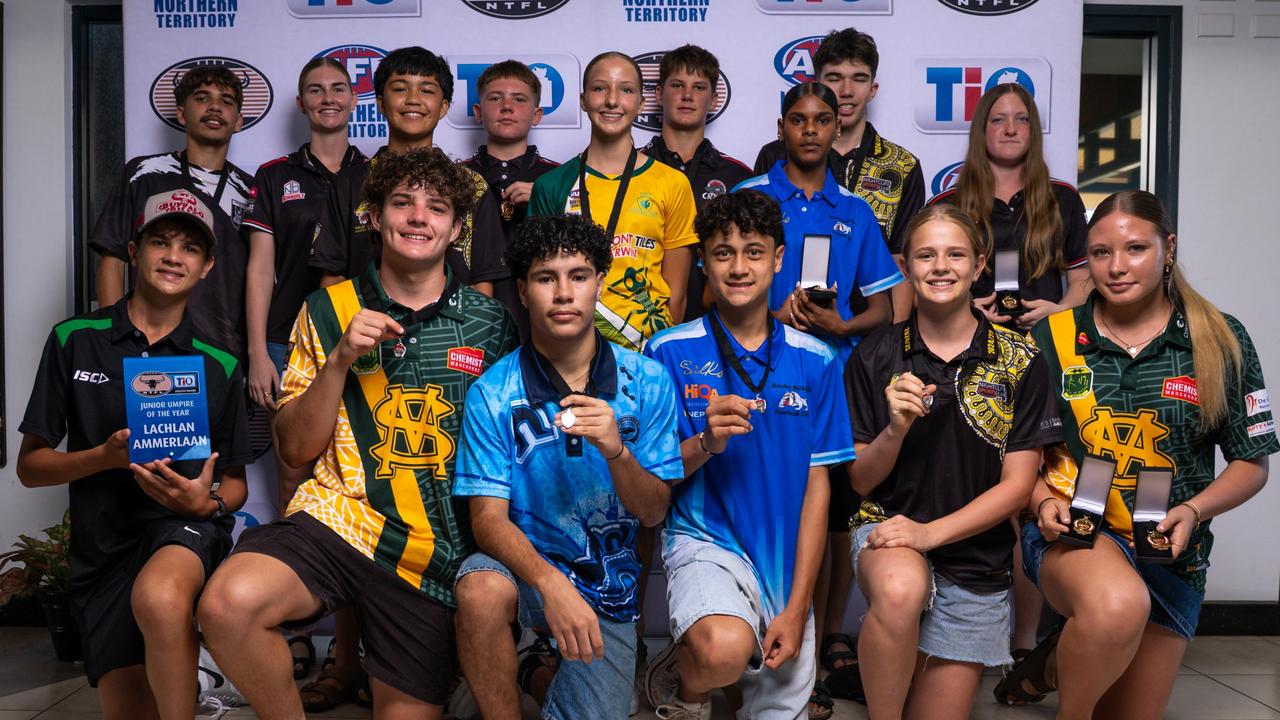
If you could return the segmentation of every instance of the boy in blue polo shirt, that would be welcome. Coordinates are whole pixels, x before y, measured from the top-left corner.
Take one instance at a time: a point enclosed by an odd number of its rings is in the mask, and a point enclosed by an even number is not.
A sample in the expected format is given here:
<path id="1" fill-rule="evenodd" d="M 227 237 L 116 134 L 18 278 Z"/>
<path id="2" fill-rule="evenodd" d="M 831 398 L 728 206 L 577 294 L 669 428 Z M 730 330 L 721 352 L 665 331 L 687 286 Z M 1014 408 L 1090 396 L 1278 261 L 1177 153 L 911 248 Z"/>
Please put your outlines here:
<path id="1" fill-rule="evenodd" d="M 651 663 L 645 682 L 646 697 L 664 718 L 709 719 L 709 691 L 737 682 L 744 693 L 743 717 L 793 719 L 804 714 L 815 678 L 812 592 L 823 554 L 829 488 L 827 467 L 854 459 L 854 450 L 838 360 L 826 343 L 780 323 L 768 313 L 770 286 L 783 258 L 784 238 L 782 216 L 777 204 L 764 193 L 747 189 L 714 199 L 698 215 L 694 228 L 702 244 L 702 261 L 716 306 L 704 318 L 655 334 L 644 350 L 681 383 L 680 446 L 688 479 L 675 487 L 663 542 L 673 643 Z"/>
<path id="2" fill-rule="evenodd" d="M 684 477 L 676 425 L 676 393 L 665 368 L 641 355 L 610 344 L 594 329 L 594 309 L 610 264 L 610 238 L 591 220 L 576 215 L 531 218 L 518 228 L 509 254 L 519 293 L 530 314 L 531 341 L 497 363 L 469 389 L 453 495 L 467 497 L 476 542 L 482 551 L 465 561 L 458 575 L 456 623 L 461 664 L 482 715 L 492 720 L 520 717 L 516 649 L 508 627 L 518 619 L 523 627 L 549 631 L 563 660 L 546 694 L 542 718 L 626 718 L 632 694 L 638 609 L 636 588 L 641 565 L 635 542 L 641 525 L 656 526 L 667 516 L 671 482 Z"/>

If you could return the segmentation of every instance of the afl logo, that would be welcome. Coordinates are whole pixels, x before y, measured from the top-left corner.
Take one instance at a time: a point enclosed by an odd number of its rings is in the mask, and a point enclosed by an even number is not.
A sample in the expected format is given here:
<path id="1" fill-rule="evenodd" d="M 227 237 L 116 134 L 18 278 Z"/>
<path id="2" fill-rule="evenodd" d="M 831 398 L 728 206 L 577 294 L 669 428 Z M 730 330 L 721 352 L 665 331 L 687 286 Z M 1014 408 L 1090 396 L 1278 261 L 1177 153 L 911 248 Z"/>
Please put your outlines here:
<path id="1" fill-rule="evenodd" d="M 776 54 L 774 60 L 775 69 L 779 76 L 792 85 L 798 85 L 802 83 L 818 80 L 813 60 L 814 55 L 824 36 L 810 36 L 795 40 L 782 47 Z"/>
<path id="2" fill-rule="evenodd" d="M 319 52 L 315 56 L 332 59 L 344 65 L 351 79 L 352 91 L 359 101 L 375 100 L 374 74 L 382 59 L 386 57 L 386 51 L 374 46 L 353 44 L 336 46 Z"/>
<path id="3" fill-rule="evenodd" d="M 242 130 L 247 130 L 268 113 L 273 101 L 273 90 L 265 75 L 256 68 L 236 59 L 210 56 L 185 60 L 171 66 L 160 73 L 152 83 L 150 91 L 151 106 L 158 117 L 168 125 L 181 132 L 185 128 L 178 122 L 175 89 L 182 78 L 188 71 L 201 66 L 225 66 L 239 79 L 243 94 L 241 112 L 244 122 Z"/>
<path id="4" fill-rule="evenodd" d="M 174 385 L 172 379 L 168 374 L 160 372 L 143 372 L 135 376 L 131 382 L 131 388 L 135 393 L 144 397 L 157 397 L 169 394 L 173 389 Z"/>
<path id="5" fill-rule="evenodd" d="M 1024 10 L 1037 2 L 1037 0 L 937 0 L 942 4 L 954 10 L 973 15 L 995 16 L 1008 14 Z"/>
<path id="6" fill-rule="evenodd" d="M 945 167 L 934 176 L 931 187 L 933 195 L 938 195 L 952 188 L 957 181 L 964 162 L 957 162 Z"/>
<path id="7" fill-rule="evenodd" d="M 640 67 L 642 74 L 642 84 L 643 104 L 635 122 L 635 127 L 654 132 L 662 131 L 662 107 L 660 103 L 658 83 L 661 62 L 664 52 L 649 52 L 632 57 Z M 715 88 L 715 96 L 707 115 L 708 125 L 723 114 L 730 101 L 731 87 L 726 75 L 722 71 L 717 80 Z"/>
<path id="8" fill-rule="evenodd" d="M 523 20 L 550 14 L 567 4 L 570 0 L 463 0 L 464 4 L 476 11 L 489 16 L 504 19 Z"/>

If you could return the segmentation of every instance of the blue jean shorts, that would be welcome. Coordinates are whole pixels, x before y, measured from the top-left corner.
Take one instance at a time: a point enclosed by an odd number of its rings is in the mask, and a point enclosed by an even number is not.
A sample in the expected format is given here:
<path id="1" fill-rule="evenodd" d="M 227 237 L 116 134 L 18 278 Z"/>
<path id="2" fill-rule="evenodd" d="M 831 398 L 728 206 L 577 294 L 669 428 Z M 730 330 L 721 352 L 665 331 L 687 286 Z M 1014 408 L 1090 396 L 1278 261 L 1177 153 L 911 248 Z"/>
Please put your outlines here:
<path id="1" fill-rule="evenodd" d="M 288 363 L 289 345 L 281 343 L 267 342 L 266 346 L 268 357 L 277 371 L 281 378 Z"/>
<path id="2" fill-rule="evenodd" d="M 545 720 L 577 720 L 590 717 L 624 719 L 628 717 L 635 674 L 636 626 L 634 622 L 618 622 L 597 614 L 605 655 L 590 662 L 563 660 L 547 693 L 541 716 Z M 475 553 L 464 561 L 457 575 L 458 580 L 473 572 L 495 572 L 510 580 L 518 592 L 517 620 L 525 628 L 545 630 L 547 626 L 542 599 L 539 593 L 495 559 L 483 553 Z"/>
<path id="3" fill-rule="evenodd" d="M 929 561 L 932 578 L 931 596 L 921 617 L 918 650 L 924 655 L 950 661 L 975 663 L 990 667 L 1012 664 L 1010 652 L 1011 618 L 1010 593 L 1008 589 L 992 593 L 980 593 L 957 584 L 940 575 Z M 865 523 L 851 532 L 853 563 L 856 575 L 858 558 L 871 532 L 879 523 Z"/>
<path id="4" fill-rule="evenodd" d="M 1107 537 L 1118 546 L 1146 584 L 1152 600 L 1149 622 L 1167 629 L 1188 641 L 1194 638 L 1204 596 L 1171 571 L 1167 565 L 1137 563 L 1134 549 L 1130 547 L 1127 539 L 1104 528 L 1101 535 Z M 1044 539 L 1036 522 L 1029 522 L 1022 527 L 1021 540 L 1024 573 L 1035 585 L 1040 586 L 1040 571 L 1044 557 L 1052 545 Z"/>

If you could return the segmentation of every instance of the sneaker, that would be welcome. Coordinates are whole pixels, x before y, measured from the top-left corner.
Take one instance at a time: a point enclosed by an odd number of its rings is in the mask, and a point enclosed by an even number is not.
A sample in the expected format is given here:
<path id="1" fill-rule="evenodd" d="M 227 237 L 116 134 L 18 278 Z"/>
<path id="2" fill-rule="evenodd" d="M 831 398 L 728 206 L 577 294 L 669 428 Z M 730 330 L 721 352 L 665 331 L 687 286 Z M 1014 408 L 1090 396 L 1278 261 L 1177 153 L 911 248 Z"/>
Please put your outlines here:
<path id="1" fill-rule="evenodd" d="M 676 644 L 672 642 L 650 661 L 644 677 L 644 694 L 646 703 L 655 710 L 663 706 L 672 705 L 676 700 L 676 693 L 679 687 L 679 679 L 677 661 Z"/>
<path id="2" fill-rule="evenodd" d="M 195 713 L 196 718 L 203 720 L 219 720 L 231 712 L 233 708 L 224 704 L 221 700 L 214 696 L 204 696 L 199 699 Z"/>
<path id="3" fill-rule="evenodd" d="M 552 646 L 550 637 L 540 632 L 532 630 L 526 630 L 522 635 L 521 641 L 527 643 L 517 648 L 517 683 L 522 692 L 532 695 L 531 690 L 533 677 L 536 671 L 545 667 L 558 668 L 561 656 L 557 650 Z"/>
<path id="4" fill-rule="evenodd" d="M 245 704 L 243 697 L 229 680 L 222 673 L 206 648 L 202 645 L 199 652 L 197 668 L 198 694 L 198 699 L 201 704 L 205 704 L 208 699 L 216 700 L 219 707 L 215 711 L 225 708 L 229 709 L 241 706 Z M 222 717 L 216 713 L 213 717 Z M 210 707 L 215 704 L 210 702 Z"/>
<path id="5" fill-rule="evenodd" d="M 710 702 L 704 703 L 688 703 L 674 699 L 671 703 L 659 706 L 655 710 L 655 716 L 661 720 L 711 720 L 712 707 Z"/>

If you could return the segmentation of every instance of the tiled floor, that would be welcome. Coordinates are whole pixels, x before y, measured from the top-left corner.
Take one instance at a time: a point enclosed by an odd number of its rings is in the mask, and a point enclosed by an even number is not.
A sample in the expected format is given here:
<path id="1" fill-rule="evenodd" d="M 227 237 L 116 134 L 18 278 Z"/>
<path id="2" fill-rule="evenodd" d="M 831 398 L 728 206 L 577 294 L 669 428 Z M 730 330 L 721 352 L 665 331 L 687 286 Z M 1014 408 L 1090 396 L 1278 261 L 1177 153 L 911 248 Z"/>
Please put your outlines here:
<path id="1" fill-rule="evenodd" d="M 1169 720 L 1245 720 L 1280 719 L 1280 637 L 1245 637 L 1200 637 L 1189 647 L 1165 717 Z M 7 694 L 0 696 L 0 720 L 96 720 L 100 716 L 96 691 L 88 687 L 76 667 L 54 662 L 51 649 L 35 640 L 38 635 L 25 629 L 0 628 L 0 686 Z M 996 676 L 986 677 L 971 717 L 983 720 L 1051 719 L 1054 715 L 1054 695 L 1038 706 L 1019 708 L 999 707 L 990 699 Z M 865 708 L 839 700 L 835 719 L 848 720 L 867 718 Z M 315 717 L 344 718 L 369 718 L 371 713 L 350 704 Z M 227 718 L 255 718 L 251 710 L 243 707 L 229 714 Z M 717 699 L 717 718 L 730 718 L 721 698 Z M 646 720 L 655 716 L 644 711 L 636 717 Z"/>

